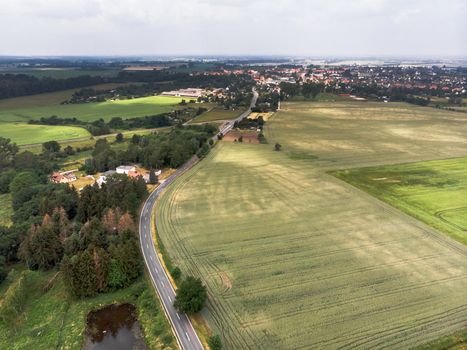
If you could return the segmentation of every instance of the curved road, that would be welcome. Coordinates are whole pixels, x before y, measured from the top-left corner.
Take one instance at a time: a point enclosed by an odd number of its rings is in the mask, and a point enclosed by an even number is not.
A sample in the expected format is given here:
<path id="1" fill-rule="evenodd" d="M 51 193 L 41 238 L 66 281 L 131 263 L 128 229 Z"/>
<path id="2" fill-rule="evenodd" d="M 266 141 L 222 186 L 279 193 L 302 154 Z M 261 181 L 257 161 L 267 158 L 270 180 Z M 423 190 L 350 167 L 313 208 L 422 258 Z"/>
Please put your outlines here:
<path id="1" fill-rule="evenodd" d="M 152 234 L 152 211 L 157 199 L 161 192 L 179 176 L 194 165 L 199 160 L 194 156 L 174 173 L 158 186 L 156 190 L 151 193 L 144 204 L 140 217 L 139 226 L 140 243 L 143 257 L 151 279 L 151 281 L 157 292 L 169 321 L 171 324 L 178 342 L 182 350 L 201 350 L 203 347 L 192 325 L 190 320 L 185 314 L 181 314 L 176 311 L 173 305 L 176 294 L 170 282 L 166 272 L 156 252 Z M 258 96 L 257 92 L 253 89 L 253 97 L 249 109 L 237 118 L 225 124 L 219 132 L 225 134 L 233 128 L 235 122 L 246 118 L 251 112 L 251 107 L 255 107 Z M 212 138 L 217 141 L 217 135 Z"/>

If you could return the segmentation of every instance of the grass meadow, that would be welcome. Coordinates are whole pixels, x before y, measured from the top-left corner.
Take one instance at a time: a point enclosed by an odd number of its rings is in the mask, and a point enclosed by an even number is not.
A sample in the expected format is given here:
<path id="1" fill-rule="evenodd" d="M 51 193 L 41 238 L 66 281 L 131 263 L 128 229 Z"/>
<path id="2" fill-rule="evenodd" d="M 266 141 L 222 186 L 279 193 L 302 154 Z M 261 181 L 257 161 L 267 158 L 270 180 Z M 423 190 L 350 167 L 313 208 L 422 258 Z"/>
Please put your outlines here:
<path id="1" fill-rule="evenodd" d="M 465 292 L 467 285 L 467 248 L 444 234 L 328 173 L 333 170 L 467 155 L 467 130 L 458 114 L 406 105 L 351 102 L 317 102 L 283 102 L 282 110 L 267 121 L 265 131 L 269 144 L 254 145 L 220 142 L 205 159 L 181 177 L 165 191 L 156 208 L 156 222 L 158 233 L 174 264 L 187 273 L 201 277 L 208 287 L 209 299 L 204 315 L 212 329 L 222 336 L 226 349 L 307 349 L 311 348 L 340 349 L 400 349 L 420 345 L 463 329 L 467 315 Z M 282 152 L 272 151 L 274 142 L 282 144 Z"/>

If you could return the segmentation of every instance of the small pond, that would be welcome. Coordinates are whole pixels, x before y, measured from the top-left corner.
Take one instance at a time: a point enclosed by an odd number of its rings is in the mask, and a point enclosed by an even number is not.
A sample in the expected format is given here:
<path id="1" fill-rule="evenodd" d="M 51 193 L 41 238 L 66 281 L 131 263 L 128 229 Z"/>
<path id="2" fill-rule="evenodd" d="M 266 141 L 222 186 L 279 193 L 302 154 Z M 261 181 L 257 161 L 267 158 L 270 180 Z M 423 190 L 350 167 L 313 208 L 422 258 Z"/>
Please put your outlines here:
<path id="1" fill-rule="evenodd" d="M 147 348 L 144 342 L 141 329 L 137 317 L 136 309 L 134 305 L 125 303 L 126 304 L 113 304 L 98 310 L 90 312 L 87 317 L 86 340 L 84 350 L 146 350 Z"/>

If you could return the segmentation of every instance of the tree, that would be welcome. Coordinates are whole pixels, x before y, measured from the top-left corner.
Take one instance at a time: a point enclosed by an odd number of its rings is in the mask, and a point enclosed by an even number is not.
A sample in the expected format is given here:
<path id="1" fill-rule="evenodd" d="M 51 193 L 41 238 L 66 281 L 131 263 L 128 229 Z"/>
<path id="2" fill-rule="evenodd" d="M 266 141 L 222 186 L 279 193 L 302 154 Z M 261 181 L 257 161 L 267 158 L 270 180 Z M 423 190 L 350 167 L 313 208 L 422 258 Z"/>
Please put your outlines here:
<path id="1" fill-rule="evenodd" d="M 155 173 L 154 169 L 151 169 L 149 175 L 149 183 L 153 185 L 154 185 L 158 183 L 158 178 L 156 174 Z"/>
<path id="2" fill-rule="evenodd" d="M 276 143 L 274 149 L 276 151 L 281 151 L 282 147 L 282 145 L 278 143 Z"/>
<path id="3" fill-rule="evenodd" d="M 94 247 L 107 247 L 108 243 L 108 240 L 103 226 L 99 219 L 94 216 L 92 219 L 84 224 L 80 231 L 80 243 L 81 249 L 85 249 L 91 245 Z"/>
<path id="4" fill-rule="evenodd" d="M 200 279 L 191 276 L 187 276 L 181 284 L 177 292 L 176 298 L 174 303 L 174 307 L 181 312 L 191 314 L 199 312 L 204 306 L 207 296 L 206 287 L 202 283 Z"/>
<path id="5" fill-rule="evenodd" d="M 308 83 L 304 83 L 302 87 L 302 93 L 305 98 L 310 98 L 310 97 L 314 99 L 318 94 L 324 90 L 324 86 L 322 84 Z"/>
<path id="6" fill-rule="evenodd" d="M 67 155 L 74 155 L 75 153 L 75 152 L 72 146 L 69 145 L 64 148 L 64 153 Z"/>
<path id="7" fill-rule="evenodd" d="M 181 271 L 179 267 L 175 267 L 171 269 L 170 272 L 171 275 L 174 280 L 177 281 L 180 279 L 181 275 Z"/>
<path id="8" fill-rule="evenodd" d="M 124 137 L 122 133 L 118 133 L 116 136 L 116 142 L 118 143 L 122 143 L 124 141 Z"/>
<path id="9" fill-rule="evenodd" d="M 13 198 L 24 189 L 31 188 L 39 184 L 39 180 L 36 174 L 28 171 L 29 172 L 22 172 L 17 174 L 10 183 L 9 188 Z"/>
<path id="10" fill-rule="evenodd" d="M 110 257 L 108 253 L 101 248 L 94 247 L 92 252 L 93 256 L 93 260 L 95 269 L 96 279 L 96 287 L 98 292 L 104 292 L 107 290 L 107 286 L 108 276 L 110 264 Z"/>
<path id="11" fill-rule="evenodd" d="M 127 231 L 122 234 L 119 233 L 118 237 L 119 241 L 116 245 L 111 245 L 109 248 L 110 258 L 115 260 L 116 267 L 118 268 L 118 271 L 112 269 L 112 273 L 123 274 L 123 286 L 127 286 L 136 279 L 140 275 L 142 268 L 142 264 L 139 247 L 136 239 L 133 233 Z M 115 268 L 115 266 L 111 266 L 111 268 Z"/>
<path id="12" fill-rule="evenodd" d="M 11 143 L 11 139 L 7 138 L 0 137 L 0 170 L 10 165 L 14 157 L 18 151 L 19 150 L 18 146 L 14 143 Z"/>
<path id="13" fill-rule="evenodd" d="M 1 172 L 0 177 L 0 193 L 8 193 L 9 191 L 9 186 L 11 182 L 16 175 L 16 173 L 14 169 L 10 168 Z"/>
<path id="14" fill-rule="evenodd" d="M 56 141 L 49 141 L 42 144 L 42 146 L 43 152 L 49 154 L 55 154 L 59 152 L 61 148 L 60 144 Z"/>
<path id="15" fill-rule="evenodd" d="M 108 208 L 105 212 L 102 218 L 102 224 L 107 233 L 111 234 L 115 234 L 117 231 L 118 220 L 118 216 L 114 209 L 110 208 Z"/>
<path id="16" fill-rule="evenodd" d="M 241 135 L 238 140 L 238 142 L 242 143 L 243 141 L 243 136 Z"/>
<path id="17" fill-rule="evenodd" d="M 214 335 L 208 338 L 208 344 L 211 350 L 221 350 L 222 348 L 222 344 L 221 339 L 219 335 Z"/>
<path id="18" fill-rule="evenodd" d="M 65 280 L 70 293 L 78 297 L 87 297 L 95 295 L 98 291 L 97 284 L 97 279 L 95 266 L 92 251 L 88 249 L 77 254 L 70 259 L 66 257 L 62 260 L 61 269 L 64 274 Z"/>
<path id="19" fill-rule="evenodd" d="M 125 212 L 120 218 L 118 222 L 117 229 L 118 232 L 121 233 L 128 231 L 135 233 L 136 231 L 136 227 L 133 220 L 131 216 L 128 212 Z"/>
<path id="20" fill-rule="evenodd" d="M 58 236 L 53 232 L 53 228 L 51 222 L 49 222 L 50 218 L 51 217 L 45 216 L 43 226 L 32 226 L 27 237 L 23 241 L 20 246 L 19 253 L 19 257 L 26 263 L 28 267 L 35 269 L 47 270 L 53 267 L 62 259 L 63 249 Z"/>

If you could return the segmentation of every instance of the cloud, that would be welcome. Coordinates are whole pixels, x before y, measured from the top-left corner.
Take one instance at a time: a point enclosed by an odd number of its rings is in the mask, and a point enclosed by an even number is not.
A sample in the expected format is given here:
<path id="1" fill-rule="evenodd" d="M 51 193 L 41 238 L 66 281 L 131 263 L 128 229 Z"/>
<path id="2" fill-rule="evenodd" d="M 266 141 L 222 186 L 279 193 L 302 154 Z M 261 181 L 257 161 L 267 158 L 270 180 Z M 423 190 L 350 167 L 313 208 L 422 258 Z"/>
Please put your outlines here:
<path id="1" fill-rule="evenodd" d="M 423 55 L 432 56 L 467 55 L 467 3 L 463 0 L 451 0 L 447 3 L 441 0 L 223 0 L 16 0 L 5 2 L 0 8 L 0 54 L 48 54 L 55 55 L 78 54 L 96 55 L 167 54 L 249 54 L 322 55 L 364 55 L 405 56 Z"/>

